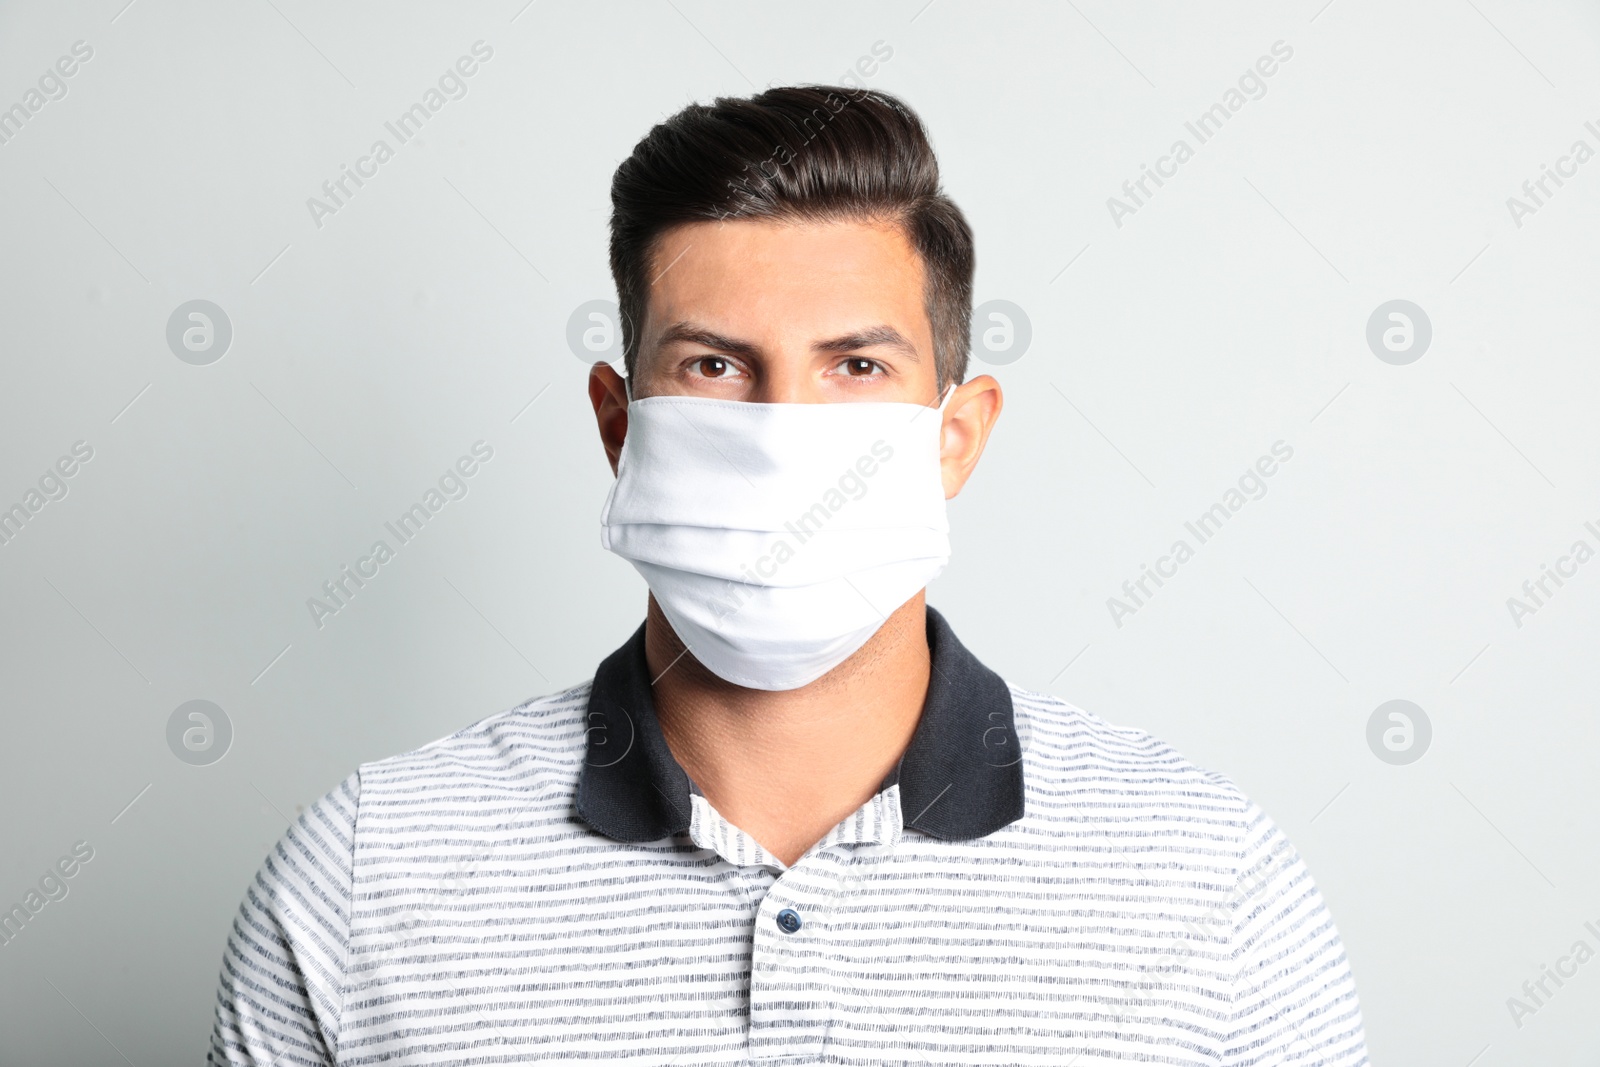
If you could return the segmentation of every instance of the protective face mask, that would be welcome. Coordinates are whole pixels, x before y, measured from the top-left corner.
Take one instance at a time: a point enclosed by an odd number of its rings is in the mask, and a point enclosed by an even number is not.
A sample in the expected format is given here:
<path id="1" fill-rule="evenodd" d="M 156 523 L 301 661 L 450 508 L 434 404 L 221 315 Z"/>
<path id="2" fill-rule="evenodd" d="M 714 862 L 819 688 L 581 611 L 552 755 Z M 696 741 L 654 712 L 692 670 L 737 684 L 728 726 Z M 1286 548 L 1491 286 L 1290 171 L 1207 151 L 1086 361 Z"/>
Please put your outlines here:
<path id="1" fill-rule="evenodd" d="M 889 616 L 942 571 L 949 557 L 948 527 L 939 459 L 941 424 L 949 390 L 938 408 L 906 403 L 863 402 L 761 404 L 674 395 L 633 400 L 616 479 L 602 511 L 602 545 L 635 565 L 677 634 L 706 668 L 730 683 L 761 690 L 788 690 L 815 680 L 859 650 Z"/>

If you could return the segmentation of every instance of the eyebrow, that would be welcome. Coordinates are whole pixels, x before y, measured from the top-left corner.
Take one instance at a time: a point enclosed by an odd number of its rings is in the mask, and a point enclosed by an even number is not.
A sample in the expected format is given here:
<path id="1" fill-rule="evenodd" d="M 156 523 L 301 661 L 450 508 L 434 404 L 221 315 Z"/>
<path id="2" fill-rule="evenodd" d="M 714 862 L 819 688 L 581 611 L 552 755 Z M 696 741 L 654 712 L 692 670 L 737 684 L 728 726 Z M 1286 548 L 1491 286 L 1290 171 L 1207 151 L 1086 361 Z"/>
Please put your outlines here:
<path id="1" fill-rule="evenodd" d="M 692 343 L 736 355 L 747 356 L 756 354 L 758 348 L 752 343 L 733 339 L 685 321 L 680 321 L 667 328 L 656 343 L 661 347 L 683 342 Z"/>
<path id="2" fill-rule="evenodd" d="M 876 347 L 890 347 L 914 362 L 920 362 L 920 356 L 914 345 L 892 326 L 879 325 L 816 343 L 812 346 L 813 350 L 823 352 L 845 352 Z M 734 355 L 749 357 L 757 353 L 757 346 L 749 342 L 737 340 L 685 321 L 680 321 L 667 328 L 656 343 L 662 347 L 676 343 L 693 343 Z"/>
<path id="3" fill-rule="evenodd" d="M 892 348 L 914 362 L 920 362 L 920 357 L 914 345 L 897 330 L 887 325 L 879 325 L 813 345 L 814 350 L 826 352 L 838 352 L 877 347 Z"/>

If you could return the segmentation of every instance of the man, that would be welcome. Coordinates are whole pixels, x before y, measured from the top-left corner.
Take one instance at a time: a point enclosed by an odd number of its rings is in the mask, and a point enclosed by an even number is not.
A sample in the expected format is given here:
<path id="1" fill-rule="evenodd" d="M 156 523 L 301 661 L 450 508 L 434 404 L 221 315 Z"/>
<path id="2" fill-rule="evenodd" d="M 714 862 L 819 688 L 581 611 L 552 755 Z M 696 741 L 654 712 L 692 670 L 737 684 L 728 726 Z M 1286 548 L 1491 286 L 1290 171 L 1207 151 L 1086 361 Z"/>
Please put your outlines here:
<path id="1" fill-rule="evenodd" d="M 598 364 L 588 388 L 615 483 L 602 515 L 603 543 L 635 565 L 651 588 L 645 624 L 583 684 L 504 712 L 414 753 L 365 766 L 301 817 L 266 862 L 236 919 L 224 962 L 211 1060 L 250 1064 L 628 1062 L 646 1064 L 973 1063 L 1365 1064 L 1355 989 L 1339 938 L 1305 867 L 1273 824 L 1226 779 L 1193 766 L 1155 739 L 1008 685 L 969 654 L 921 592 L 949 557 L 944 505 L 971 476 L 1002 407 L 1000 386 L 987 375 L 964 381 L 973 261 L 971 232 L 939 186 L 937 166 L 919 119 L 889 94 L 808 86 L 688 108 L 649 132 L 613 179 L 612 262 L 624 324 L 626 378 Z"/>

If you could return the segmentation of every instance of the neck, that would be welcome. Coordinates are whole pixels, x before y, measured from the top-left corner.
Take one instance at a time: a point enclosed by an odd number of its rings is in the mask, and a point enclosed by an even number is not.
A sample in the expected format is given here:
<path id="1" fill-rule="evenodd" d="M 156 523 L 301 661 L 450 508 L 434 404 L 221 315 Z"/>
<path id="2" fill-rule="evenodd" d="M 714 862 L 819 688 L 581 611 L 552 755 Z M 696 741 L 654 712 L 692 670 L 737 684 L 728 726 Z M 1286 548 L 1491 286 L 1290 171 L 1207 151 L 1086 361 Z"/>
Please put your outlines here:
<path id="1" fill-rule="evenodd" d="M 646 654 L 657 715 L 671 752 L 717 811 L 787 865 L 793 863 L 832 828 L 873 796 L 904 752 L 920 718 L 931 672 L 924 597 L 920 592 L 894 612 L 858 652 L 818 680 L 795 690 L 767 691 L 734 686 L 711 673 L 687 651 L 651 596 L 646 623 Z"/>

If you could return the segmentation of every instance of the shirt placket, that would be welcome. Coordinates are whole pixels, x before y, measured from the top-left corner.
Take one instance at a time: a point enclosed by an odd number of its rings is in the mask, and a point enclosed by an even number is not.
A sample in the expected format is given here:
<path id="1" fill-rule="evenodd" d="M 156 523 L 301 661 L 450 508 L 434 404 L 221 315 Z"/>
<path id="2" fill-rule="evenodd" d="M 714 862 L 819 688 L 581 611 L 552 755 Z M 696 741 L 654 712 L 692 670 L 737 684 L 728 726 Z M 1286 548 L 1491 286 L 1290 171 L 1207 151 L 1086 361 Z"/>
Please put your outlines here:
<path id="1" fill-rule="evenodd" d="M 892 848 L 902 833 L 897 786 L 889 786 L 838 825 L 791 867 L 785 867 L 743 832 L 721 817 L 702 796 L 694 797 L 695 815 L 690 833 L 701 846 L 715 849 L 724 859 L 741 866 L 757 863 L 775 868 L 778 875 L 757 905 L 752 934 L 749 997 L 748 1051 L 751 1061 L 766 1064 L 815 1062 L 821 1055 L 837 1008 L 837 998 L 825 962 L 834 953 L 830 917 L 841 893 L 852 892 L 857 851 L 863 847 Z"/>
<path id="2" fill-rule="evenodd" d="M 852 859 L 850 846 L 836 845 L 810 853 L 778 878 L 757 909 L 752 948 L 749 1003 L 748 1052 L 753 1062 L 814 1062 L 821 1055 L 836 1006 L 830 979 L 821 965 L 830 953 L 830 911 Z"/>

